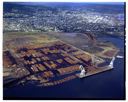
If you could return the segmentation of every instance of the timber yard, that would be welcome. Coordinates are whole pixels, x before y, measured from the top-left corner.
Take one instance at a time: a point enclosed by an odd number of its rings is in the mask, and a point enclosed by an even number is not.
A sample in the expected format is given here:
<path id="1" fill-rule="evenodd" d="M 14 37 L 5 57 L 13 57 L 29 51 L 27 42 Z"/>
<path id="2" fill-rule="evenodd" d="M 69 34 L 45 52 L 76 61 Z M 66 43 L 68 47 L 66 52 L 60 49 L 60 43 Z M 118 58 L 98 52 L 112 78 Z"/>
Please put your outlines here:
<path id="1" fill-rule="evenodd" d="M 111 45 L 106 47 L 102 45 L 103 50 L 102 52 L 93 54 L 76 47 L 63 40 L 52 37 L 45 34 L 32 34 L 28 33 L 24 34 L 14 34 L 16 33 L 8 35 L 4 34 L 4 40 L 5 38 L 4 45 L 3 59 L 4 61 L 4 87 L 14 85 L 14 83 L 19 84 L 24 84 L 29 81 L 37 81 L 39 86 L 51 86 L 63 83 L 72 80 L 76 78 L 80 78 L 79 75 L 81 72 L 80 66 L 82 66 L 86 71 L 85 77 L 88 76 L 101 72 L 112 69 L 114 67 L 109 67 L 107 64 L 101 67 L 97 66 L 106 62 L 105 61 L 103 57 L 102 59 L 101 56 L 111 59 L 116 55 L 118 51 L 115 47 Z"/>
<path id="2" fill-rule="evenodd" d="M 2 59 L 3 65 L 2 67 L 3 71 L 3 99 L 32 99 L 30 100 L 39 99 L 79 99 L 88 99 L 86 100 L 95 99 L 120 99 L 125 99 L 126 95 L 125 94 L 125 45 L 125 2 L 116 3 L 110 2 L 106 3 L 100 2 L 81 2 L 77 3 L 73 2 L 18 2 L 3 2 L 3 50 L 2 48 L 3 61 Z"/>

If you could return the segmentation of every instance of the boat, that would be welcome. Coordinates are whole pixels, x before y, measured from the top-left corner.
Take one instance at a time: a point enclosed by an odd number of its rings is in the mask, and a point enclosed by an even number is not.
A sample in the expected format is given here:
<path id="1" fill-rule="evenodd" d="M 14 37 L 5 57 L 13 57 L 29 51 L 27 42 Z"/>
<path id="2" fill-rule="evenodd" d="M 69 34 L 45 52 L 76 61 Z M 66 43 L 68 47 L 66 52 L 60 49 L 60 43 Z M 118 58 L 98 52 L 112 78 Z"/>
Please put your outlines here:
<path id="1" fill-rule="evenodd" d="M 79 67 L 81 71 L 79 75 L 79 78 L 84 78 L 86 76 L 86 72 L 87 72 L 83 66 L 81 64 Z"/>
<path id="2" fill-rule="evenodd" d="M 114 68 L 113 64 L 115 60 L 115 57 L 113 57 L 109 65 L 107 66 L 110 68 Z"/>
<path id="3" fill-rule="evenodd" d="M 115 57 L 120 58 L 125 58 L 122 56 L 118 55 Z"/>

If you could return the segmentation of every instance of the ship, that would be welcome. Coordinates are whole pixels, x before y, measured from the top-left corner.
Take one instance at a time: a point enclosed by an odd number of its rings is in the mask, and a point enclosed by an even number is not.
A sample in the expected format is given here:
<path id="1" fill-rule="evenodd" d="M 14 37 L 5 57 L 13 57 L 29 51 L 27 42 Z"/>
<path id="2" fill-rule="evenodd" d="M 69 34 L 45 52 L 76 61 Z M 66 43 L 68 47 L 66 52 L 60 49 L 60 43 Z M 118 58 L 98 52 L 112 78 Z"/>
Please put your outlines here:
<path id="1" fill-rule="evenodd" d="M 85 77 L 87 72 L 83 66 L 81 64 L 79 67 L 81 71 L 79 75 L 79 78 L 84 78 Z"/>
<path id="2" fill-rule="evenodd" d="M 114 68 L 114 62 L 116 57 L 113 57 L 109 65 L 107 66 L 110 68 Z"/>
<path id="3" fill-rule="evenodd" d="M 87 71 L 81 64 L 79 67 L 81 71 L 79 75 L 79 78 L 83 78 L 86 77 Z M 115 55 L 110 62 L 111 63 L 107 66 L 112 69 L 113 67 L 114 69 L 114 62 L 116 58 Z"/>

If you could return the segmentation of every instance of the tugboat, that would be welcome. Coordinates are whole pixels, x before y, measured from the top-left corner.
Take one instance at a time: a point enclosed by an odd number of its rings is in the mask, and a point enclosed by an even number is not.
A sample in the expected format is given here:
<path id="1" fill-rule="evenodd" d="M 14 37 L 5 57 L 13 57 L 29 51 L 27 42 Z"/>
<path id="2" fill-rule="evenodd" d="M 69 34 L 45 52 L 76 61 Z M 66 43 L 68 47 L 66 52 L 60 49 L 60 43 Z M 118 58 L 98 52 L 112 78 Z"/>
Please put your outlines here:
<path id="1" fill-rule="evenodd" d="M 85 77 L 87 72 L 83 66 L 81 64 L 79 67 L 81 71 L 79 75 L 79 78 L 81 78 Z"/>

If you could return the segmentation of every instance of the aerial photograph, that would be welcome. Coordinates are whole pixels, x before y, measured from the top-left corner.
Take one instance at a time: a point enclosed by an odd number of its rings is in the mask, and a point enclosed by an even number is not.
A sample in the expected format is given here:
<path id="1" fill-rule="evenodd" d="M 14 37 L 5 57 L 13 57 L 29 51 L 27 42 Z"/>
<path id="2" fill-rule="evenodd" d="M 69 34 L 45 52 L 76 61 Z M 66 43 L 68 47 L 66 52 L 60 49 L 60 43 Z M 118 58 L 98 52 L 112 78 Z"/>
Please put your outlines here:
<path id="1" fill-rule="evenodd" d="M 59 99 L 76 99 L 93 100 L 97 99 L 110 100 L 125 100 L 125 8 L 126 2 L 3 2 L 3 59 L 3 100 L 21 100 L 28 99 L 32 100 Z"/>

